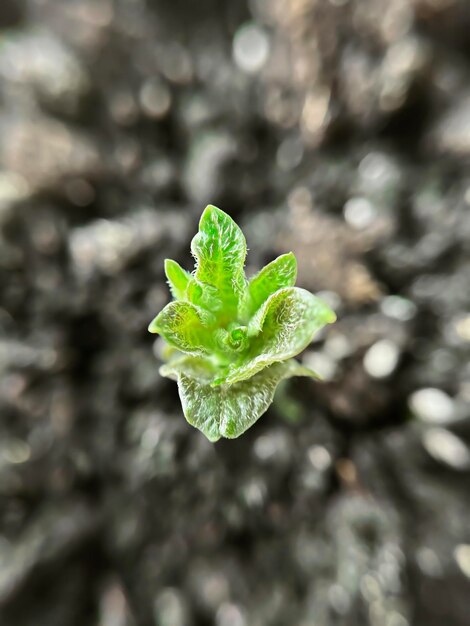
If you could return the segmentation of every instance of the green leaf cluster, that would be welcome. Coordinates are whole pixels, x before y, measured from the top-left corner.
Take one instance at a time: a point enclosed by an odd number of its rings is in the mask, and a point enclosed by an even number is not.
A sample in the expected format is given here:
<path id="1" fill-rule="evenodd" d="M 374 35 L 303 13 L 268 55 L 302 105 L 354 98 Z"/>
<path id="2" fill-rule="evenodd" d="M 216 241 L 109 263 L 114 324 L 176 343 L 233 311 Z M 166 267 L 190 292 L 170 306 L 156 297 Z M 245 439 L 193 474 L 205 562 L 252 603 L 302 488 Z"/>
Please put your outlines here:
<path id="1" fill-rule="evenodd" d="M 162 375 L 176 380 L 185 416 L 189 423 L 199 429 L 213 442 L 221 437 L 236 438 L 248 429 L 267 409 L 272 401 L 276 387 L 281 380 L 294 376 L 316 376 L 313 372 L 302 366 L 293 358 L 308 346 L 317 330 L 336 320 L 335 313 L 321 300 L 309 292 L 295 286 L 298 265 L 292 252 L 278 257 L 248 281 L 245 275 L 246 242 L 242 231 L 228 215 L 210 204 L 203 212 L 199 225 L 199 231 L 192 240 L 191 250 L 196 262 L 194 273 L 189 273 L 173 260 L 165 260 L 165 271 L 174 301 L 168 304 L 149 325 L 149 332 L 160 334 L 172 349 L 168 361 L 160 370 Z"/>

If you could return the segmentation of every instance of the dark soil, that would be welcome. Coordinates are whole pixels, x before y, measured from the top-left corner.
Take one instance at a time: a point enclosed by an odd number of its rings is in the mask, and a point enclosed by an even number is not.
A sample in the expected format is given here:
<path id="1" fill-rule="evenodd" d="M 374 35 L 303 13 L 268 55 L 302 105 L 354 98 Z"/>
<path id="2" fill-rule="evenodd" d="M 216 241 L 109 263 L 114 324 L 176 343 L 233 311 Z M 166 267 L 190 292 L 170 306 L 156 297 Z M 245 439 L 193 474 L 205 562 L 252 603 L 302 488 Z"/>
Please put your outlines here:
<path id="1" fill-rule="evenodd" d="M 0 626 L 467 626 L 470 622 L 470 141 L 470 4 L 465 0 L 252 0 L 148 1 L 140 0 L 1 0 L 0 17 Z M 189 244 L 204 206 L 210 201 L 233 215 L 247 233 L 250 272 L 283 251 L 294 250 L 299 262 L 299 285 L 323 294 L 338 311 L 338 321 L 307 350 L 303 360 L 325 375 L 322 384 L 298 379 L 281 389 L 271 410 L 240 439 L 212 444 L 184 421 L 175 384 L 158 376 L 158 345 L 145 329 L 169 298 L 162 262 L 168 256 L 189 267 Z"/>

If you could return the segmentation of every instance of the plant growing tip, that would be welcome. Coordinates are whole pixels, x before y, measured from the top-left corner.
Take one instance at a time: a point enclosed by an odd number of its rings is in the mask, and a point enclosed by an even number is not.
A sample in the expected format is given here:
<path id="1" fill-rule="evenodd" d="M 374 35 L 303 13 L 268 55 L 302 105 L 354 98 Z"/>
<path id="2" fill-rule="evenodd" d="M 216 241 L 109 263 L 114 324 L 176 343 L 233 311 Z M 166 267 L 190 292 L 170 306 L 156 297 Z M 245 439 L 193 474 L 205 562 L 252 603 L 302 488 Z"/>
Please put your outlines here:
<path id="1" fill-rule="evenodd" d="M 318 330 L 336 320 L 336 315 L 324 302 L 306 290 L 295 287 L 297 264 L 293 252 L 282 255 L 270 263 L 248 281 L 245 275 L 246 240 L 241 230 L 227 213 L 210 204 L 200 217 L 199 230 L 191 242 L 191 251 L 195 259 L 195 270 L 192 274 L 170 259 L 165 260 L 165 272 L 174 301 L 170 302 L 149 325 L 149 332 L 160 334 L 173 350 L 169 352 L 168 362 L 160 368 L 160 374 L 177 381 L 184 414 L 188 422 L 203 432 L 210 441 L 216 441 L 222 437 L 236 438 L 248 429 L 270 406 L 279 381 L 294 376 L 317 376 L 314 372 L 302 366 L 293 358 L 307 347 Z"/>

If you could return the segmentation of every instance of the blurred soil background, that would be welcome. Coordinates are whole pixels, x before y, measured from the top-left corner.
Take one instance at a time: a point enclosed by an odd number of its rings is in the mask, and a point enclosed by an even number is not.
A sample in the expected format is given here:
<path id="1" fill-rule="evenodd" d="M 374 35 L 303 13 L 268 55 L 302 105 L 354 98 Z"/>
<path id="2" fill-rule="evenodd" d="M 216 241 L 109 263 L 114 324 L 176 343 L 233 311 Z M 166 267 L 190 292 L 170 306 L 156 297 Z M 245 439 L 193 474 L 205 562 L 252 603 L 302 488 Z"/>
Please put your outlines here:
<path id="1" fill-rule="evenodd" d="M 0 626 L 466 626 L 470 625 L 470 7 L 468 0 L 114 0 L 0 0 Z M 249 247 L 248 270 L 254 272 L 277 254 L 293 249 L 299 260 L 299 285 L 323 294 L 340 317 L 303 355 L 303 361 L 324 375 L 324 384 L 297 379 L 281 389 L 271 410 L 241 439 L 211 444 L 184 421 L 175 384 L 158 376 L 159 346 L 146 331 L 148 322 L 170 298 L 162 270 L 165 256 L 190 267 L 189 244 L 204 206 L 210 202 L 230 213 L 244 229 Z"/>

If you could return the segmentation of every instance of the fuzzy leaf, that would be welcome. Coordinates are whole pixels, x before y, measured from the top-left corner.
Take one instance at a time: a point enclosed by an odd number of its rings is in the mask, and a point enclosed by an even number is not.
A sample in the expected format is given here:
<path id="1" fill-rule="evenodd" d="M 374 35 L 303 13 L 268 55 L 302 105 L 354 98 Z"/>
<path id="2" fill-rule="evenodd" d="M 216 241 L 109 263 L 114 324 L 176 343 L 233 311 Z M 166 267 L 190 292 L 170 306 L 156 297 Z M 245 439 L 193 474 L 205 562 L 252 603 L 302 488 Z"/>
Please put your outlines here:
<path id="1" fill-rule="evenodd" d="M 208 311 L 216 312 L 222 307 L 222 303 L 218 295 L 217 289 L 208 284 L 204 284 L 199 281 L 190 273 L 185 270 L 176 262 L 170 259 L 165 259 L 165 271 L 172 295 L 177 300 L 187 301 L 197 306 L 203 307 Z"/>
<path id="2" fill-rule="evenodd" d="M 186 299 L 195 305 L 203 308 L 208 312 L 215 314 L 222 308 L 223 304 L 218 295 L 218 290 L 210 284 L 200 282 L 192 275 L 186 291 Z"/>
<path id="3" fill-rule="evenodd" d="M 176 261 L 169 259 L 165 259 L 165 272 L 172 296 L 177 300 L 184 300 L 186 297 L 186 291 L 192 279 L 192 275 L 181 267 Z"/>
<path id="4" fill-rule="evenodd" d="M 160 375 L 175 380 L 182 374 L 188 377 L 194 378 L 201 382 L 205 382 L 210 383 L 215 376 L 216 370 L 212 363 L 202 357 L 198 356 L 180 355 L 168 362 L 162 365 L 159 370 Z"/>
<path id="5" fill-rule="evenodd" d="M 150 332 L 160 333 L 168 345 L 163 356 L 167 363 L 160 368 L 161 374 L 177 381 L 184 412 L 188 422 L 198 428 L 213 442 L 223 436 L 229 438 L 237 437 L 253 424 L 271 403 L 277 385 L 284 378 L 296 375 L 316 376 L 313 372 L 302 367 L 292 358 L 308 345 L 316 331 L 335 320 L 335 315 L 326 304 L 305 290 L 295 288 L 296 260 L 292 253 L 282 255 L 264 268 L 247 283 L 244 272 L 246 242 L 241 230 L 226 213 L 211 205 L 204 210 L 200 221 L 198 234 L 193 238 L 191 249 L 196 261 L 195 271 L 191 274 L 169 259 L 165 263 L 165 271 L 175 301 L 166 306 L 149 326 Z"/>
<path id="6" fill-rule="evenodd" d="M 202 310 L 187 302 L 175 301 L 168 304 L 153 321 L 149 324 L 149 331 L 153 333 L 159 333 L 166 341 L 179 350 L 184 353 L 191 354 L 204 354 L 209 352 L 212 346 L 212 338 L 210 330 L 206 327 L 207 320 Z"/>
<path id="7" fill-rule="evenodd" d="M 242 231 L 228 215 L 210 204 L 204 211 L 199 224 L 199 233 L 192 239 L 191 249 L 196 261 L 196 279 L 203 283 L 211 285 L 217 289 L 219 296 L 223 303 L 224 313 L 229 317 L 236 313 L 238 304 L 244 293 L 246 283 L 243 269 L 246 255 L 246 242 Z"/>
<path id="8" fill-rule="evenodd" d="M 294 254 L 291 252 L 280 256 L 267 265 L 249 281 L 248 290 L 249 294 L 248 314 L 250 318 L 271 295 L 281 288 L 290 287 L 295 285 L 297 273 L 297 263 Z"/>
<path id="9" fill-rule="evenodd" d="M 190 374 L 183 372 L 178 373 L 178 387 L 185 417 L 190 424 L 200 430 L 211 441 L 216 441 L 222 436 L 228 438 L 236 438 L 246 431 L 267 410 L 273 399 L 277 385 L 281 380 L 294 376 L 315 376 L 313 372 L 302 366 L 293 359 L 282 363 L 277 363 L 263 370 L 248 380 L 232 385 L 224 385 L 212 388 L 206 380 L 199 380 Z"/>
<path id="10" fill-rule="evenodd" d="M 294 287 L 280 289 L 269 298 L 250 322 L 249 334 L 253 336 L 249 351 L 242 361 L 232 366 L 224 382 L 231 384 L 247 379 L 272 363 L 283 361 L 297 355 L 309 345 L 315 333 L 327 324 L 335 321 L 336 317 L 333 311 L 321 300 L 306 290 Z"/>

